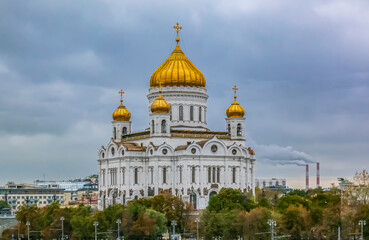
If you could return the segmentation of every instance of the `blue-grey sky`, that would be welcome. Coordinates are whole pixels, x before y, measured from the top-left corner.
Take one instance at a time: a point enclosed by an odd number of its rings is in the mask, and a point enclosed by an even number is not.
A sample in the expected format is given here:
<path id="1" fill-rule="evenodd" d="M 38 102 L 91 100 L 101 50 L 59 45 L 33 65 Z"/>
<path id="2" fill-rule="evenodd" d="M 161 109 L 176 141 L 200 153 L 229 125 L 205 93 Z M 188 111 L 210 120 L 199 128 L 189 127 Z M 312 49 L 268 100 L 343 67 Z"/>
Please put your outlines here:
<path id="1" fill-rule="evenodd" d="M 320 161 L 323 186 L 327 186 L 338 177 L 351 177 L 357 170 L 368 169 L 369 141 L 369 1 L 304 1 L 246 0 L 224 1 L 213 0 L 157 1 L 17 1 L 5 0 L 0 3 L 0 186 L 11 180 L 18 182 L 31 182 L 36 179 L 68 179 L 82 177 L 97 172 L 97 150 L 108 142 L 111 134 L 111 114 L 119 104 L 119 89 L 125 89 L 124 102 L 132 114 L 133 130 L 142 130 L 148 126 L 148 103 L 146 98 L 150 76 L 170 54 L 175 45 L 174 24 L 178 21 L 183 28 L 181 32 L 181 47 L 187 56 L 205 76 L 209 95 L 208 108 L 208 126 L 214 130 L 225 130 L 225 111 L 233 99 L 232 87 L 236 84 L 239 88 L 238 101 L 246 110 L 247 144 L 255 148 L 257 160 L 256 177 L 285 177 L 291 187 L 304 187 L 304 168 L 297 165 L 305 161 Z M 315 166 L 311 165 L 311 186 L 315 186 Z"/>

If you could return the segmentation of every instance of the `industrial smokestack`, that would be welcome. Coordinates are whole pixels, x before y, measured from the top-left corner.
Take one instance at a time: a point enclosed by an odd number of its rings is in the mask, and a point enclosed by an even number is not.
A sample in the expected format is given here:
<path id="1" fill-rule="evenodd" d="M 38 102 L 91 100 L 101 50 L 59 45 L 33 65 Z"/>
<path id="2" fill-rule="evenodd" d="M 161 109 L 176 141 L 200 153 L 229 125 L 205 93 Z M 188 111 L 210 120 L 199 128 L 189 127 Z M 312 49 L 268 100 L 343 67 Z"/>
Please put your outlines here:
<path id="1" fill-rule="evenodd" d="M 309 188 L 309 166 L 310 165 L 306 164 L 306 190 L 310 189 Z"/>
<path id="2" fill-rule="evenodd" d="M 316 182 L 317 188 L 320 187 L 320 164 L 318 161 L 316 165 L 317 169 L 317 177 Z"/>

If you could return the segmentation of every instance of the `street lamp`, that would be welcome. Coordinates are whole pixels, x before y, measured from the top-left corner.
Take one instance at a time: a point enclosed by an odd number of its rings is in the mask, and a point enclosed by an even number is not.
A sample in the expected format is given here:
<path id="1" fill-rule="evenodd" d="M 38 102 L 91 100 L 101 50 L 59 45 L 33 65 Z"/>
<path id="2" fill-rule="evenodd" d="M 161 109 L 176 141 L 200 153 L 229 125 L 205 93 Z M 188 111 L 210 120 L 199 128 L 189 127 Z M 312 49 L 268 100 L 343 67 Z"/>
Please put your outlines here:
<path id="1" fill-rule="evenodd" d="M 118 236 L 118 240 L 120 240 L 120 227 L 121 221 L 119 218 L 117 221 L 116 219 L 117 226 Z"/>
<path id="2" fill-rule="evenodd" d="M 95 240 L 97 240 L 97 226 L 100 224 L 96 221 L 95 220 L 93 224 L 95 228 Z"/>
<path id="3" fill-rule="evenodd" d="M 175 231 L 175 227 L 177 224 L 177 222 L 175 221 L 171 221 L 171 226 L 172 224 L 173 230 L 172 239 L 174 240 Z"/>
<path id="4" fill-rule="evenodd" d="M 267 223 L 268 223 L 269 226 L 270 224 L 271 230 L 271 240 L 274 240 L 274 227 L 277 225 L 275 220 L 271 219 L 269 219 Z"/>
<path id="5" fill-rule="evenodd" d="M 360 219 L 359 224 L 361 227 L 361 240 L 363 240 L 363 226 L 367 225 L 366 224 L 366 221 L 365 220 L 361 220 Z"/>
<path id="6" fill-rule="evenodd" d="M 30 223 L 28 220 L 26 223 L 27 226 L 27 230 L 28 240 L 30 240 L 30 234 L 29 236 L 30 228 Z"/>
<path id="7" fill-rule="evenodd" d="M 63 222 L 65 219 L 63 216 L 61 217 L 60 218 L 62 225 L 62 230 L 61 228 L 62 232 L 62 240 L 64 240 L 64 226 Z"/>
<path id="8" fill-rule="evenodd" d="M 195 220 L 197 227 L 197 238 L 195 239 L 199 240 L 199 225 L 200 219 L 196 218 Z"/>

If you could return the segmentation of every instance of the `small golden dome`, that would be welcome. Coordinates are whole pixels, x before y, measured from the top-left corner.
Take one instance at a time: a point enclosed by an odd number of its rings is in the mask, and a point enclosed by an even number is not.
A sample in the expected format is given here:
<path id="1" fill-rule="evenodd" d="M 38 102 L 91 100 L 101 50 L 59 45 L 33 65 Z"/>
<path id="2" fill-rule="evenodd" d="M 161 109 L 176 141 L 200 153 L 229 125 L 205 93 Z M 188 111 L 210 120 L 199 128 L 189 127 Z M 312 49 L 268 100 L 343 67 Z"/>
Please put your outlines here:
<path id="1" fill-rule="evenodd" d="M 226 112 L 227 117 L 230 118 L 234 118 L 232 117 L 239 118 L 243 118 L 245 113 L 245 111 L 242 107 L 236 100 L 237 96 L 236 97 L 236 92 L 238 89 L 235 85 L 233 89 L 235 93 L 234 98 L 235 99 L 233 103 L 229 106 Z"/>
<path id="2" fill-rule="evenodd" d="M 158 87 L 160 82 L 163 87 L 184 86 L 196 87 L 200 87 L 204 88 L 206 86 L 206 82 L 204 77 L 202 73 L 192 64 L 184 54 L 180 48 L 179 45 L 178 29 L 182 29 L 177 22 L 177 26 L 173 27 L 177 30 L 177 37 L 176 39 L 177 43 L 176 47 L 168 58 L 152 75 L 150 79 L 150 87 L 153 88 Z"/>
<path id="3" fill-rule="evenodd" d="M 153 103 L 152 102 L 151 108 L 151 112 L 154 113 L 169 113 L 170 109 L 170 106 L 166 101 L 161 94 L 160 92 L 159 95 Z"/>
<path id="4" fill-rule="evenodd" d="M 114 121 L 129 121 L 131 116 L 130 112 L 129 112 L 123 104 L 123 101 L 122 96 L 124 92 L 122 90 L 119 92 L 121 95 L 121 103 L 117 109 L 113 112 L 112 116 Z"/>

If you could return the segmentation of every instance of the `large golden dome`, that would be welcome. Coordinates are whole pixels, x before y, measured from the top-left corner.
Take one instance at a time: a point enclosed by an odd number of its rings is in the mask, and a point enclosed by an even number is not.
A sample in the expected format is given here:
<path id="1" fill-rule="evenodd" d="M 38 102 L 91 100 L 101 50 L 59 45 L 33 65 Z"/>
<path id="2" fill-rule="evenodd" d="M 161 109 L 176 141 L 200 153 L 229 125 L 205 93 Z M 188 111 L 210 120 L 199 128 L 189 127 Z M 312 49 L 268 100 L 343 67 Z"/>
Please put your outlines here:
<path id="1" fill-rule="evenodd" d="M 163 97 L 160 92 L 160 94 L 152 104 L 150 108 L 152 113 L 169 113 L 170 109 L 170 106 Z"/>
<path id="2" fill-rule="evenodd" d="M 236 95 L 236 91 L 238 90 L 235 85 L 235 87 L 232 89 L 235 91 L 234 100 L 232 104 L 230 105 L 226 111 L 226 114 L 228 118 L 243 118 L 245 113 L 245 111 L 242 107 L 236 100 L 237 96 Z"/>
<path id="3" fill-rule="evenodd" d="M 114 121 L 129 121 L 131 116 L 130 112 L 129 112 L 123 104 L 123 101 L 122 96 L 124 92 L 122 90 L 119 92 L 121 95 L 121 103 L 117 109 L 113 112 L 112 116 Z"/>
<path id="4" fill-rule="evenodd" d="M 177 37 L 176 39 L 177 43 L 176 47 L 168 58 L 152 75 L 150 79 L 150 87 L 152 88 L 159 87 L 159 82 L 163 87 L 170 86 L 181 86 L 200 87 L 204 88 L 206 86 L 206 82 L 204 77 L 202 73 L 192 64 L 184 54 L 180 48 L 179 45 L 178 29 L 182 29 L 180 28 L 177 22 L 177 30 Z"/>

